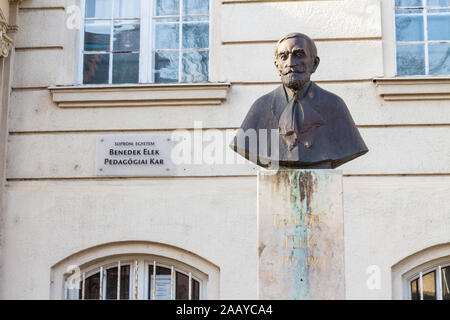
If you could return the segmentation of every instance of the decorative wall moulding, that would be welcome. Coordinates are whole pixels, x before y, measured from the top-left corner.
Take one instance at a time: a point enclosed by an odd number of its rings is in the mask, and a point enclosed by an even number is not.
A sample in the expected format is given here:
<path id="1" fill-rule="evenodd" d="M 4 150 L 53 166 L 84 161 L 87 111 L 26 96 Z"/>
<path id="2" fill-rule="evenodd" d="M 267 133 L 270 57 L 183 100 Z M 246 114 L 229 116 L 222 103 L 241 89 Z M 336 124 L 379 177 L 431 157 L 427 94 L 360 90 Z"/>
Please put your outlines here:
<path id="1" fill-rule="evenodd" d="M 385 101 L 397 101 L 420 100 L 450 100 L 450 77 L 433 77 L 408 77 L 386 78 L 377 78 L 373 79 L 379 95 L 382 96 Z"/>
<path id="2" fill-rule="evenodd" d="M 205 83 L 183 84 L 147 84 L 125 85 L 93 85 L 71 86 L 61 86 L 49 87 L 54 102 L 61 108 L 82 108 L 105 107 L 138 107 L 161 106 L 180 106 L 219 105 L 225 102 L 230 83 Z"/>
<path id="3" fill-rule="evenodd" d="M 7 34 L 8 30 L 8 23 L 1 9 L 0 10 L 0 58 L 4 58 L 8 57 L 13 41 L 12 40 Z"/>

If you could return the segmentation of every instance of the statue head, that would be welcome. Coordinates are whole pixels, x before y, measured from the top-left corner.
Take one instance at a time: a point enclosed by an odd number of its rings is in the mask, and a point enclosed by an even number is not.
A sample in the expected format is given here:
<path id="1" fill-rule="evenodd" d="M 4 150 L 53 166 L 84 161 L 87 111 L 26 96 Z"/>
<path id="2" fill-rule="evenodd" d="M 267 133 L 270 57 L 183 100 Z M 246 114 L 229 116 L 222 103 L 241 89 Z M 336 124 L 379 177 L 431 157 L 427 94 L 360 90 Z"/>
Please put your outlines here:
<path id="1" fill-rule="evenodd" d="M 315 72 L 321 59 L 317 56 L 317 49 L 312 39 L 305 35 L 300 33 L 291 33 L 278 40 L 275 50 L 275 65 L 278 70 L 282 81 L 285 86 L 295 91 L 301 90 L 304 86 L 308 84 L 310 80 L 311 74 Z"/>

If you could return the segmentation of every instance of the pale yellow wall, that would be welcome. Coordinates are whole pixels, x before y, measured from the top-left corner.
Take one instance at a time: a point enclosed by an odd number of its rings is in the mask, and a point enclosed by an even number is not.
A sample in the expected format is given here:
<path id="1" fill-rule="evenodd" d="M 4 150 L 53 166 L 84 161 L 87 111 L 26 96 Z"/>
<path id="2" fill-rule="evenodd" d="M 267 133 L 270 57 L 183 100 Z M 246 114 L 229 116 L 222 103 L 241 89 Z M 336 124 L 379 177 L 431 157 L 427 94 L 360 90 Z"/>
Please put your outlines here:
<path id="1" fill-rule="evenodd" d="M 378 95 L 372 78 L 384 75 L 380 0 L 333 1 L 226 1 L 215 4 L 215 38 L 220 44 L 214 47 L 215 64 L 214 79 L 232 82 L 226 102 L 219 106 L 185 107 L 109 108 L 60 109 L 52 101 L 48 86 L 74 84 L 77 32 L 66 28 L 64 7 L 77 1 L 25 0 L 21 5 L 30 9 L 20 11 L 20 22 L 10 107 L 6 203 L 2 241 L 3 260 L 0 270 L 0 298 L 49 298 L 49 279 L 51 266 L 67 256 L 92 246 L 122 240 L 158 241 L 194 252 L 220 268 L 220 297 L 224 299 L 241 298 L 256 298 L 256 179 L 254 166 L 238 167 L 210 166 L 179 168 L 177 177 L 166 179 L 121 179 L 97 180 L 94 171 L 95 136 L 104 132 L 115 133 L 139 130 L 192 129 L 196 120 L 201 120 L 206 129 L 237 129 L 254 100 L 277 86 L 278 78 L 272 62 L 273 48 L 277 39 L 288 32 L 306 32 L 316 40 L 322 62 L 313 78 L 322 87 L 338 94 L 345 100 L 370 150 L 368 154 L 344 166 L 344 190 L 347 298 L 391 298 L 391 267 L 406 256 L 436 244 L 450 242 L 450 210 L 445 200 L 450 198 L 450 146 L 450 116 L 447 100 L 386 102 Z M 366 268 L 371 265 L 379 265 L 382 273 L 381 290 L 368 290 Z"/>

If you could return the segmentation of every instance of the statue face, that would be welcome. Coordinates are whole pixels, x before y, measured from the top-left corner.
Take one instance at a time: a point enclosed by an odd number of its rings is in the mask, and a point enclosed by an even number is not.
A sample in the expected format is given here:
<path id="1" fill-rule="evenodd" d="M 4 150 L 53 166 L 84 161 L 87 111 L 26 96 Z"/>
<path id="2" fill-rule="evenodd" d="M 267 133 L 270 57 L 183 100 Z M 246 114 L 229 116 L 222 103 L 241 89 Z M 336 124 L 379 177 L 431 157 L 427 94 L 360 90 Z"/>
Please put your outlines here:
<path id="1" fill-rule="evenodd" d="M 310 80 L 310 76 L 316 69 L 320 60 L 318 57 L 314 58 L 311 55 L 310 48 L 306 40 L 302 38 L 296 37 L 287 39 L 280 43 L 277 50 L 277 56 L 275 60 L 275 65 L 279 72 L 282 81 L 285 86 L 296 91 L 302 89 Z"/>

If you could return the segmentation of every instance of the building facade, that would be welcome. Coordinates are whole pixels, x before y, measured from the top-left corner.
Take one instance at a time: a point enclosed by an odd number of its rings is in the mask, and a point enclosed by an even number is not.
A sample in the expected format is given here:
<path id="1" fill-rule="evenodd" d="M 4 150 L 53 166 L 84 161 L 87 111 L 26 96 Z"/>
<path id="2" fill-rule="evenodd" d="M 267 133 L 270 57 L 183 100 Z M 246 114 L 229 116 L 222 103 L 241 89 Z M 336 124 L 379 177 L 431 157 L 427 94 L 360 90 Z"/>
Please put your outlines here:
<path id="1" fill-rule="evenodd" d="M 449 299 L 450 269 L 450 110 L 450 1 L 433 0 L 330 0 L 322 1 L 191 0 L 66 0 L 1 0 L 1 91 L 0 146 L 1 167 L 0 264 L 0 299 L 257 299 L 257 167 L 248 162 L 231 164 L 204 158 L 212 135 L 220 144 L 224 159 L 235 155 L 227 146 L 254 101 L 280 84 L 272 59 L 276 40 L 291 32 L 302 32 L 314 39 L 322 62 L 311 80 L 344 99 L 370 151 L 365 155 L 343 166 L 346 299 Z M 101 175 L 96 162 L 98 139 L 108 135 L 149 135 L 166 134 L 181 130 L 195 140 L 199 131 L 211 137 L 199 141 L 201 148 L 192 147 L 192 161 L 174 165 L 170 175 L 134 174 Z"/>

